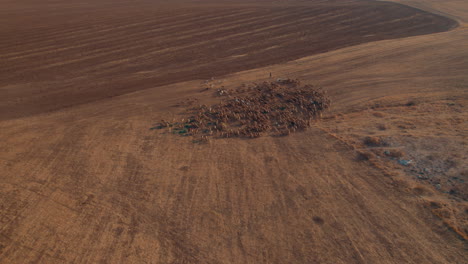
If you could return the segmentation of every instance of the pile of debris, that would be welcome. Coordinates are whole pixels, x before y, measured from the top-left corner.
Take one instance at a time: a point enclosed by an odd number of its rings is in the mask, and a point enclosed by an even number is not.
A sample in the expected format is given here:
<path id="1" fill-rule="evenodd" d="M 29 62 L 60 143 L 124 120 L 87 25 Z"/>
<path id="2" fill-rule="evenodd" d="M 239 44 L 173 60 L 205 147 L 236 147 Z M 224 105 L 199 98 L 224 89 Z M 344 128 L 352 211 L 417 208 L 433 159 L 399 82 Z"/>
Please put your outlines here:
<path id="1" fill-rule="evenodd" d="M 188 110 L 190 117 L 179 122 L 171 123 L 163 120 L 156 127 L 160 129 L 166 128 L 177 134 L 196 137 L 202 141 L 206 141 L 210 137 L 236 137 L 255 138 L 263 135 L 284 136 L 297 131 L 303 130 L 310 126 L 312 120 L 321 116 L 322 112 L 330 106 L 330 101 L 322 89 L 307 85 L 301 85 L 301 81 L 290 79 L 279 79 L 275 82 L 266 82 L 248 87 L 244 85 L 236 89 L 218 89 L 215 95 L 223 97 L 220 103 L 212 106 L 202 105 Z"/>

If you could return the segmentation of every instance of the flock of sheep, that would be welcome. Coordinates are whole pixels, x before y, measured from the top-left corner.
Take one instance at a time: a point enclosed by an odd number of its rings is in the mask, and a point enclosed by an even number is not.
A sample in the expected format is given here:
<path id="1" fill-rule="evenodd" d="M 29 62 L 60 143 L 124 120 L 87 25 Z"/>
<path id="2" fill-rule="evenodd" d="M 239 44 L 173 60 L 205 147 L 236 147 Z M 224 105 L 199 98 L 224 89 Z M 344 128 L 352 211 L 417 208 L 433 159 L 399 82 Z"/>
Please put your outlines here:
<path id="1" fill-rule="evenodd" d="M 274 82 L 266 82 L 247 87 L 245 86 L 230 90 L 222 89 L 217 89 L 217 95 L 223 97 L 220 103 L 212 106 L 203 105 L 190 109 L 191 116 L 181 122 L 171 123 L 163 120 L 157 128 L 167 128 L 177 134 L 197 137 L 201 141 L 207 141 L 209 137 L 222 137 L 227 138 L 234 137 L 255 138 L 263 135 L 284 136 L 294 132 L 306 129 L 314 118 L 321 116 L 322 112 L 330 106 L 330 101 L 323 91 L 310 85 L 301 85 L 300 81 L 292 79 L 279 79 Z"/>

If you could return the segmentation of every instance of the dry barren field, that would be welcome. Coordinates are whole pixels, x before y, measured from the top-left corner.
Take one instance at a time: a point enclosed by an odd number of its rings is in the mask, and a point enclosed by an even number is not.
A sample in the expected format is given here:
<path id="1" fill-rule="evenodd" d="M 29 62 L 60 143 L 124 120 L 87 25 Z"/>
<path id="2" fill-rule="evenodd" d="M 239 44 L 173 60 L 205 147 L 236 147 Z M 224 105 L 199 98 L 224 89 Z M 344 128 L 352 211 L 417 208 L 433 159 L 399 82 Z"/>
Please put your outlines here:
<path id="1" fill-rule="evenodd" d="M 0 263 L 392 263 L 467 263 L 468 213 L 467 107 L 468 103 L 468 4 L 463 1 L 402 0 L 398 2 L 345 0 L 327 1 L 124 1 L 0 0 Z M 304 82 L 324 87 L 331 99 L 331 108 L 307 130 L 282 137 L 263 136 L 255 139 L 227 138 L 212 139 L 203 144 L 194 143 L 191 138 L 152 128 L 160 120 L 176 120 L 186 116 L 186 106 L 217 103 L 216 88 L 232 89 L 278 78 L 298 78 Z"/>

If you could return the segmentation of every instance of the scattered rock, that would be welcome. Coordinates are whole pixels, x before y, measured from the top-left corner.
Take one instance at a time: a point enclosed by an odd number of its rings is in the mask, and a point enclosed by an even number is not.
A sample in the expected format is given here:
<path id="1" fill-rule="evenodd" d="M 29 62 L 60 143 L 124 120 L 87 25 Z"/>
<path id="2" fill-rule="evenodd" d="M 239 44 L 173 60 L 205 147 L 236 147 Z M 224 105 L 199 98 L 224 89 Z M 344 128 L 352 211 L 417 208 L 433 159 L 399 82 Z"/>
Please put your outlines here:
<path id="1" fill-rule="evenodd" d="M 412 163 L 412 160 L 398 160 L 399 164 L 404 165 L 402 166 L 407 166 Z"/>

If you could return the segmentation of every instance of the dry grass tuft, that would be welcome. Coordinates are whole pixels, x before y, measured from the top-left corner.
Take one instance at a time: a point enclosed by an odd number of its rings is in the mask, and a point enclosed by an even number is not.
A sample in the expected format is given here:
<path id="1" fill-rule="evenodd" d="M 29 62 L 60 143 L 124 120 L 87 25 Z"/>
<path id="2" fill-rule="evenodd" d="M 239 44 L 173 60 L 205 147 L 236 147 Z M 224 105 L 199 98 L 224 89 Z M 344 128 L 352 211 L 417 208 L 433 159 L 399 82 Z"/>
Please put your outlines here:
<path id="1" fill-rule="evenodd" d="M 314 222 L 319 225 L 322 225 L 326 222 L 323 220 L 324 219 L 318 216 L 314 216 L 313 219 Z"/>
<path id="2" fill-rule="evenodd" d="M 421 185 L 419 185 L 414 187 L 413 186 L 412 191 L 413 193 L 419 196 L 425 195 L 429 193 L 430 193 L 427 189 L 427 188 Z"/>
<path id="3" fill-rule="evenodd" d="M 468 240 L 468 218 L 466 215 L 466 207 L 464 213 L 462 208 L 456 208 L 447 204 L 436 201 L 427 201 L 426 206 L 430 208 L 433 214 L 440 218 L 444 223 L 448 227 L 454 231 L 460 238 L 464 240 Z"/>
<path id="4" fill-rule="evenodd" d="M 384 124 L 377 124 L 377 128 L 382 131 L 386 130 L 387 128 L 388 127 Z"/>
<path id="5" fill-rule="evenodd" d="M 402 158 L 404 156 L 404 152 L 402 150 L 392 149 L 391 150 L 387 150 L 383 153 L 387 156 L 394 158 Z"/>
<path id="6" fill-rule="evenodd" d="M 381 112 L 375 112 L 372 114 L 376 117 L 382 118 L 385 117 L 385 114 Z"/>
<path id="7" fill-rule="evenodd" d="M 358 151 L 357 160 L 362 161 L 372 160 L 376 158 L 375 154 L 369 151 L 364 151 L 360 150 L 362 151 Z"/>
<path id="8" fill-rule="evenodd" d="M 377 147 L 386 146 L 388 145 L 385 141 L 378 137 L 377 137 L 368 136 L 364 138 L 364 144 L 371 147 Z"/>

